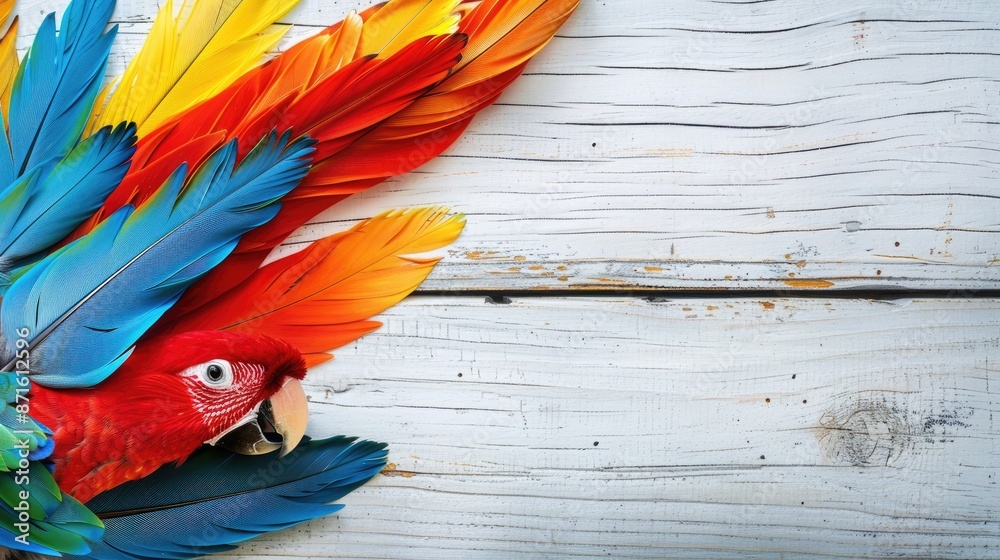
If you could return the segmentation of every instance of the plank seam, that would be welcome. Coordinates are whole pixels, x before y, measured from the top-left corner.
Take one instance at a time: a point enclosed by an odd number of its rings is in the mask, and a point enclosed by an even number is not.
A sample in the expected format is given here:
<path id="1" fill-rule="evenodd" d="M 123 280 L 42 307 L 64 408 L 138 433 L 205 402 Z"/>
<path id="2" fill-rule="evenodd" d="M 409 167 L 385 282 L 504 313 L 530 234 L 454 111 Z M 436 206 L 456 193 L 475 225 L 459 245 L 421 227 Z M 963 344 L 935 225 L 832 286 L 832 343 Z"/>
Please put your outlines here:
<path id="1" fill-rule="evenodd" d="M 511 303 L 512 299 L 549 298 L 611 298 L 618 297 L 642 299 L 653 302 L 683 299 L 724 299 L 731 300 L 767 298 L 812 300 L 821 299 L 859 299 L 887 301 L 911 298 L 946 300 L 1000 299 L 1000 289 L 954 289 L 884 290 L 872 289 L 814 290 L 728 290 L 722 289 L 660 290 L 618 289 L 614 290 L 420 290 L 413 292 L 412 296 L 435 297 L 483 297 L 492 303 L 500 304 Z"/>

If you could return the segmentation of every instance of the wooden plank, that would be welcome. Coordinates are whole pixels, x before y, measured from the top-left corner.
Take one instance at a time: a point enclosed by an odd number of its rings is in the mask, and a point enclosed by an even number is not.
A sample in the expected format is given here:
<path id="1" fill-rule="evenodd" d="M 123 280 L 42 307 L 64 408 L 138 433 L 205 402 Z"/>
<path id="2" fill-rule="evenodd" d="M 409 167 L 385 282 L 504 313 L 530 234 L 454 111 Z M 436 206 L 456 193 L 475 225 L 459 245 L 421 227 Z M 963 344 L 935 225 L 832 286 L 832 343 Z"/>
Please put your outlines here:
<path id="1" fill-rule="evenodd" d="M 309 374 L 315 435 L 350 433 L 391 443 L 393 468 L 347 499 L 344 514 L 247 544 L 230 557 L 476 558 L 689 557 L 995 557 L 999 556 L 997 374 L 1000 300 L 819 300 L 535 298 L 497 306 L 475 298 L 413 298 L 384 316 L 386 328 L 341 351 L 336 361 Z M 425 286 L 434 290 L 901 288 L 995 288 L 1000 279 L 996 184 L 1000 13 L 989 0 L 884 4 L 845 1 L 721 2 L 621 0 L 585 3 L 579 13 L 499 105 L 486 112 L 445 158 L 330 211 L 294 238 L 286 251 L 386 208 L 443 203 L 469 215 L 468 231 Z M 128 0 L 115 12 L 121 31 L 111 70 L 119 72 L 147 32 L 155 1 Z M 358 5 L 344 0 L 306 0 L 291 16 L 293 41 Z M 23 48 L 44 14 L 66 2 L 21 1 Z"/>
<path id="2" fill-rule="evenodd" d="M 992 288 L 1000 278 L 1000 199 L 996 193 L 1000 79 L 997 43 L 1000 15 L 990 0 L 955 3 L 942 0 L 876 4 L 855 0 L 756 2 L 584 2 L 578 13 L 498 105 L 487 111 L 442 159 L 333 210 L 292 241 L 301 244 L 387 208 L 441 203 L 470 215 L 467 231 L 424 288 L 437 290 L 523 289 Z M 144 38 L 157 5 L 151 0 L 121 2 L 115 16 L 121 28 L 111 70 L 118 73 Z M 355 0 L 305 0 L 287 19 L 295 24 L 289 42 L 359 6 Z M 47 0 L 21 2 L 23 46 L 44 13 L 64 3 Z"/>
<path id="3" fill-rule="evenodd" d="M 385 314 L 386 327 L 337 354 L 337 359 L 307 377 L 314 435 L 353 434 L 389 442 L 393 468 L 347 499 L 342 514 L 248 544 L 231 556 L 240 558 L 307 557 L 394 558 L 695 558 L 860 557 L 995 558 L 1000 554 L 1000 425 L 1000 351 L 1000 300 L 781 300 L 683 299 L 656 303 L 639 299 L 532 298 L 498 306 L 473 297 L 416 297 Z"/>
<path id="4" fill-rule="evenodd" d="M 467 231 L 425 289 L 589 289 L 992 288 L 1000 277 L 1000 200 L 996 195 L 999 53 L 996 47 L 1000 13 L 988 2 L 951 3 L 791 2 L 632 2 L 587 2 L 519 83 L 442 160 L 325 215 L 325 225 L 303 233 L 300 243 L 389 207 L 426 204 L 445 204 L 470 215 Z M 299 18 L 316 21 L 307 3 Z"/>

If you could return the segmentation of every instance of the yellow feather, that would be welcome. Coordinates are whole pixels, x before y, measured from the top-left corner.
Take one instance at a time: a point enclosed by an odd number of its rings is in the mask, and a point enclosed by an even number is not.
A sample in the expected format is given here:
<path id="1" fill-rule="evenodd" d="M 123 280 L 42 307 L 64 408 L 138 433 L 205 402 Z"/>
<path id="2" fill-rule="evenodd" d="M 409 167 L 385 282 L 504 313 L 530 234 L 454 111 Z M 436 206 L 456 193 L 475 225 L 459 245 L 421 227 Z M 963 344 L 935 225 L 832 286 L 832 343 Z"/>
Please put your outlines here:
<path id="1" fill-rule="evenodd" d="M 10 27 L 0 41 L 0 108 L 5 123 L 9 122 L 8 114 L 10 98 L 15 77 L 19 68 L 19 62 L 16 50 L 16 42 L 18 23 L 16 16 Z M 10 6 L 5 6 L 9 15 Z"/>
<path id="2" fill-rule="evenodd" d="M 0 0 L 0 23 L 5 22 L 10 15 L 13 9 L 16 0 Z"/>
<path id="3" fill-rule="evenodd" d="M 461 0 L 391 0 L 365 22 L 362 34 L 359 55 L 377 54 L 382 58 L 386 58 L 397 52 L 410 43 L 422 37 L 455 33 L 458 28 L 459 17 L 457 10 Z"/>
<path id="4" fill-rule="evenodd" d="M 333 72 L 352 61 L 360 46 L 364 29 L 364 20 L 355 12 L 351 12 L 345 19 L 337 35 L 337 37 L 329 56 L 329 63 L 325 67 Z"/>
<path id="5" fill-rule="evenodd" d="M 264 54 L 275 46 L 287 27 L 273 25 L 296 4 L 297 0 L 185 0 L 176 14 L 171 0 L 167 0 L 158 15 L 143 47 L 130 63 L 103 107 L 96 107 L 89 129 L 93 131 L 103 126 L 129 120 L 138 123 L 141 136 L 172 116 L 218 93 L 260 62 Z"/>

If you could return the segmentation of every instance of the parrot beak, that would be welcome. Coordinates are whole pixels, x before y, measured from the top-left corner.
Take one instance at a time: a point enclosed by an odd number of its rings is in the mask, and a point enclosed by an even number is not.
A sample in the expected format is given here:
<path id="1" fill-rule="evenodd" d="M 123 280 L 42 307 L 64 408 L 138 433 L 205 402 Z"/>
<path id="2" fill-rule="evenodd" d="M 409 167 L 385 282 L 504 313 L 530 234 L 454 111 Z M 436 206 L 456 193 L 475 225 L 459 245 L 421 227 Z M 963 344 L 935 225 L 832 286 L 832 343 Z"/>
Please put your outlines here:
<path id="1" fill-rule="evenodd" d="M 289 378 L 277 393 L 262 402 L 243 419 L 228 430 L 206 443 L 245 455 L 259 455 L 269 453 L 280 449 L 282 457 L 291 452 L 304 437 L 308 419 L 308 408 L 307 399 L 300 382 L 294 378 Z"/>
<path id="2" fill-rule="evenodd" d="M 289 378 L 278 392 L 269 399 L 272 410 L 272 421 L 276 432 L 282 437 L 281 456 L 287 455 L 298 445 L 304 436 L 308 422 L 308 403 L 306 395 L 299 380 L 294 378 Z"/>

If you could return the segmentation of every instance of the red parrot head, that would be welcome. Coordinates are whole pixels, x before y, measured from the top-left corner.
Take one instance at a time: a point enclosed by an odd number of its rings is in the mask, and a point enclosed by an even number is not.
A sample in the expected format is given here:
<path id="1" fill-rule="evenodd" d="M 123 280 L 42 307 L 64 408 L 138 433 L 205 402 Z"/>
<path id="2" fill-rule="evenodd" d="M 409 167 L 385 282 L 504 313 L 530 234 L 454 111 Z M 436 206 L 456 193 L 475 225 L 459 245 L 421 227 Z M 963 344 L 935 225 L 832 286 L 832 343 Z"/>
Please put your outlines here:
<path id="1" fill-rule="evenodd" d="M 155 344 L 142 344 L 111 377 L 92 389 L 62 390 L 35 387 L 32 392 L 32 414 L 53 431 L 56 445 L 52 457 L 58 484 L 82 501 L 126 481 L 144 477 L 166 463 L 182 462 L 202 444 L 218 445 L 245 454 L 259 454 L 281 449 L 286 454 L 303 438 L 307 419 L 306 398 L 299 382 L 306 374 L 306 364 L 300 352 L 285 342 L 265 336 L 202 330 L 167 337 Z"/>
<path id="2" fill-rule="evenodd" d="M 212 331 L 186 333 L 170 337 L 161 345 L 142 345 L 146 348 L 155 347 L 155 352 L 146 351 L 132 356 L 114 376 L 127 376 L 133 363 L 138 380 L 147 379 L 153 383 L 141 393 L 146 398 L 156 399 L 160 382 L 180 386 L 170 391 L 183 392 L 189 401 L 182 409 L 192 423 L 186 428 L 201 441 L 215 443 L 240 427 L 251 424 L 254 418 L 270 423 L 276 420 L 286 422 L 288 418 L 260 418 L 263 407 L 265 415 L 273 414 L 273 406 L 286 404 L 285 393 L 292 389 L 301 394 L 301 387 L 297 382 L 305 377 L 306 365 L 301 353 L 285 342 L 270 337 Z M 269 401 L 280 392 L 281 403 Z M 166 410 L 167 414 L 179 412 L 175 410 Z M 265 430 L 277 426 L 265 425 Z"/>

